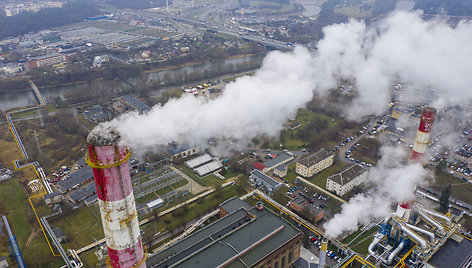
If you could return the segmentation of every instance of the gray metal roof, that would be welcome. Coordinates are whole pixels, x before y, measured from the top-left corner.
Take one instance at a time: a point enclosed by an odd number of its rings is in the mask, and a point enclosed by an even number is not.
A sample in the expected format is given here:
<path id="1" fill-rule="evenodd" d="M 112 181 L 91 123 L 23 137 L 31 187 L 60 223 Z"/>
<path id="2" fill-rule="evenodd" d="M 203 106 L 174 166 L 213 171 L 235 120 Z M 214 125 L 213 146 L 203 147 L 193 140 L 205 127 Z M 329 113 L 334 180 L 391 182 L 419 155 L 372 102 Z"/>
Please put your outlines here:
<path id="1" fill-rule="evenodd" d="M 251 209 L 251 206 L 247 203 L 244 201 L 243 201 L 236 196 L 232 198 L 227 200 L 221 204 L 220 203 L 220 207 L 224 210 L 229 214 L 230 214 L 242 208 L 244 208 L 247 210 Z"/>
<path id="2" fill-rule="evenodd" d="M 367 172 L 367 170 L 361 166 L 357 164 L 351 166 L 346 169 L 345 169 L 339 173 L 333 175 L 327 178 L 341 185 L 345 185 L 346 184 L 360 175 L 365 172 Z"/>
<path id="3" fill-rule="evenodd" d="M 323 148 L 320 149 L 320 150 L 315 153 L 309 154 L 307 154 L 301 157 L 298 161 L 298 163 L 299 163 L 307 167 L 308 167 L 312 166 L 321 161 L 333 155 L 333 153 L 329 152 Z"/>
<path id="4" fill-rule="evenodd" d="M 70 199 L 74 201 L 76 203 L 80 202 L 85 199 L 96 193 L 96 188 L 94 183 L 91 183 L 77 190 L 70 195 Z"/>
<path id="5" fill-rule="evenodd" d="M 78 185 L 82 184 L 87 181 L 93 179 L 93 172 L 91 167 L 87 166 L 86 166 L 73 173 L 69 174 L 67 178 L 61 181 L 57 184 L 58 188 L 62 191 L 67 191 L 73 188 Z"/>
<path id="6" fill-rule="evenodd" d="M 281 165 L 280 165 L 275 168 L 280 171 L 285 171 L 287 169 L 287 165 L 285 164 Z"/>
<path id="7" fill-rule="evenodd" d="M 444 244 L 432 257 L 429 261 L 428 264 L 432 265 L 437 268 L 451 268 L 462 267 L 464 261 L 468 259 L 472 254 L 472 241 L 465 239 L 462 240 L 460 244 L 451 239 L 448 239 Z"/>
<path id="8" fill-rule="evenodd" d="M 260 171 L 256 169 L 251 172 L 251 177 L 259 182 L 262 182 L 266 187 L 270 187 L 274 189 L 282 185 L 281 183 L 276 181 L 270 177 Z"/>
<path id="9" fill-rule="evenodd" d="M 146 263 L 148 267 L 215 267 L 222 264 L 231 259 L 234 258 L 233 262 L 228 263 L 227 267 L 246 267 L 243 262 L 249 266 L 252 266 L 269 254 L 291 240 L 297 237 L 301 233 L 296 228 L 266 209 L 260 211 L 254 208 L 248 211 L 242 208 L 209 225 L 187 238 L 149 258 Z M 250 250 L 236 258 L 236 255 L 253 246 Z M 248 212 L 253 216 L 248 216 Z"/>
<path id="10" fill-rule="evenodd" d="M 151 108 L 147 105 L 142 102 L 133 96 L 134 95 L 128 94 L 130 95 L 125 95 L 121 97 L 130 105 L 137 109 L 141 112 L 143 112 L 151 110 Z"/>
<path id="11" fill-rule="evenodd" d="M 209 154 L 204 154 L 202 155 L 192 159 L 185 162 L 186 165 L 191 168 L 195 168 L 202 165 L 207 163 L 213 160 L 210 156 Z"/>
<path id="12" fill-rule="evenodd" d="M 265 166 L 269 168 L 271 168 L 278 165 L 283 162 L 289 159 L 293 158 L 295 157 L 291 154 L 287 152 L 285 152 L 281 154 L 272 159 L 269 160 L 264 163 Z"/>

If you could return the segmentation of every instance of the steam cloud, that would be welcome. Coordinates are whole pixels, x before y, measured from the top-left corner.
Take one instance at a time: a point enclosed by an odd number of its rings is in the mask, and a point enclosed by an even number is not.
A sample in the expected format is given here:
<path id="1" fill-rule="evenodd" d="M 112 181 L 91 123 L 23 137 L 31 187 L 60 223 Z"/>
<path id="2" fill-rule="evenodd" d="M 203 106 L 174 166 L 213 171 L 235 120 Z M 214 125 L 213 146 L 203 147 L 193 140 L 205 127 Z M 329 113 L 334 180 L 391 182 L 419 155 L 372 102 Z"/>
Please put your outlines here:
<path id="1" fill-rule="evenodd" d="M 455 28 L 439 20 L 423 21 L 419 12 L 396 11 L 379 23 L 376 27 L 368 28 L 363 22 L 351 20 L 347 23 L 328 26 L 324 29 L 325 37 L 318 44 L 317 52 L 312 54 L 302 47 L 297 47 L 291 53 L 272 52 L 268 54 L 259 70 L 252 77 L 243 77 L 227 85 L 220 98 L 209 100 L 188 96 L 170 101 L 163 106 L 156 106 L 147 114 L 128 113 L 112 121 L 99 126 L 95 131 L 111 126 L 122 134 L 124 142 L 137 150 L 143 150 L 174 141 L 201 144 L 210 137 L 237 139 L 247 139 L 263 134 L 275 137 L 282 128 L 284 123 L 311 99 L 315 90 L 322 95 L 330 89 L 335 88 L 341 79 L 352 80 L 359 94 L 351 106 L 345 108 L 345 117 L 356 120 L 366 115 L 383 113 L 390 101 L 391 86 L 394 81 L 404 81 L 414 88 L 423 89 L 433 88 L 443 104 L 460 104 L 468 102 L 472 96 L 472 77 L 469 73 L 472 68 L 472 50 L 470 46 L 472 42 L 472 22 L 461 22 Z"/>
<path id="2" fill-rule="evenodd" d="M 382 156 L 376 166 L 370 169 L 366 183 L 374 185 L 372 193 L 366 196 L 359 194 L 350 199 L 349 203 L 343 204 L 341 212 L 324 224 L 325 232 L 326 236 L 332 237 L 336 237 L 345 231 L 353 231 L 358 229 L 358 224 L 365 224 L 370 222 L 375 218 L 380 218 L 388 216 L 392 213 L 391 207 L 396 203 L 407 200 L 413 200 L 415 196 L 414 192 L 416 185 L 420 185 L 424 184 L 429 172 L 418 163 L 406 163 L 407 153 L 402 147 L 383 146 L 380 151 Z"/>

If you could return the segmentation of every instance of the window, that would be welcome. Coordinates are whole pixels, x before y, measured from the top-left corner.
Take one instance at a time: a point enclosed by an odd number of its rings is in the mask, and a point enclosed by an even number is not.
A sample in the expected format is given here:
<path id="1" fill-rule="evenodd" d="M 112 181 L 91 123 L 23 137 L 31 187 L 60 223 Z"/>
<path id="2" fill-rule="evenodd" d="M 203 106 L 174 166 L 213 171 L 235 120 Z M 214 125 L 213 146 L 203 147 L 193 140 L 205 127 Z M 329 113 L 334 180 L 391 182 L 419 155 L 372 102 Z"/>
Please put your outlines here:
<path id="1" fill-rule="evenodd" d="M 283 256 L 281 260 L 281 263 L 282 267 L 285 267 L 285 256 Z"/>
<path id="2" fill-rule="evenodd" d="M 278 259 L 276 262 L 275 260 L 274 267 L 275 268 L 279 268 L 279 264 Z"/>
<path id="3" fill-rule="evenodd" d="M 290 251 L 288 257 L 288 262 L 290 263 L 292 261 L 293 255 L 293 251 Z"/>

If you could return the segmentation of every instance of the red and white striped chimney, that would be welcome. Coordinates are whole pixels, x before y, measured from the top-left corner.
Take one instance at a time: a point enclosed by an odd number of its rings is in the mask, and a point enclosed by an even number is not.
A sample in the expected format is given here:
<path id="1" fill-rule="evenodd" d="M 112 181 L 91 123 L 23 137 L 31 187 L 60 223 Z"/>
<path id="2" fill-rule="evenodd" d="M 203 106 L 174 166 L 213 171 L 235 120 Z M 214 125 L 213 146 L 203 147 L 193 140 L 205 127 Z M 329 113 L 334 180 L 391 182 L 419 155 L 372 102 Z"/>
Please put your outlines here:
<path id="1" fill-rule="evenodd" d="M 142 244 L 138 220 L 130 175 L 130 169 L 128 161 L 130 157 L 130 150 L 125 146 L 119 145 L 120 135 L 112 130 L 109 129 L 103 132 L 94 131 L 87 137 L 88 155 L 86 155 L 86 160 L 89 166 L 93 168 L 94 177 L 100 208 L 103 227 L 108 250 L 108 265 L 112 267 L 129 268 L 127 267 L 145 268 L 145 256 Z"/>
<path id="2" fill-rule="evenodd" d="M 430 133 L 435 119 L 436 109 L 432 107 L 428 106 L 423 109 L 420 123 L 411 155 L 411 159 L 414 161 L 421 162 L 423 159 L 426 149 L 426 147 L 429 143 L 430 139 Z"/>
<path id="3" fill-rule="evenodd" d="M 418 130 L 410 159 L 415 162 L 420 162 L 423 160 L 426 149 L 426 147 L 429 143 L 430 139 L 430 133 L 434 122 L 436 111 L 433 107 L 428 106 L 423 109 Z M 404 219 L 408 221 L 411 213 L 411 208 L 414 201 L 410 199 L 410 201 L 403 202 L 398 204 L 396 214 Z"/>

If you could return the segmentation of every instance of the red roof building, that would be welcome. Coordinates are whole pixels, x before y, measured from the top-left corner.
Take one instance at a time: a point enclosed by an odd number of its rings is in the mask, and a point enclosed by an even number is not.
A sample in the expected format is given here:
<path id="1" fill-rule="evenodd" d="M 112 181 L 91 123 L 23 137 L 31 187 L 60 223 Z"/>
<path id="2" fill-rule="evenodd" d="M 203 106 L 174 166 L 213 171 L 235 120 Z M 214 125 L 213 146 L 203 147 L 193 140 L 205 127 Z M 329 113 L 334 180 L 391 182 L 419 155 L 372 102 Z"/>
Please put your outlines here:
<path id="1" fill-rule="evenodd" d="M 265 165 L 259 162 L 255 162 L 253 165 L 253 167 L 263 172 L 266 167 Z"/>

